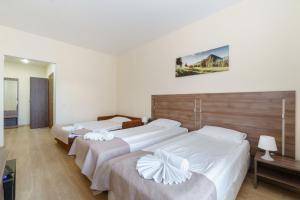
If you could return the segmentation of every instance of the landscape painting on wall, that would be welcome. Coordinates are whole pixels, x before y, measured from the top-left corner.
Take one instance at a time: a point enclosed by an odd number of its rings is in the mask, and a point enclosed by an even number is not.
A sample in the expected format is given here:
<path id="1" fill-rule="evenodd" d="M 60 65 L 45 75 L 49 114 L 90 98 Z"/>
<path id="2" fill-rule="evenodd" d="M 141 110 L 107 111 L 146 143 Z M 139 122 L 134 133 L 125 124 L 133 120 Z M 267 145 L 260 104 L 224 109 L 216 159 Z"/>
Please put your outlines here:
<path id="1" fill-rule="evenodd" d="M 195 54 L 177 58 L 176 61 L 176 77 L 180 77 L 192 75 L 203 74 L 215 72 L 229 71 L 229 46 L 227 45 L 225 46 L 201 52 Z"/>

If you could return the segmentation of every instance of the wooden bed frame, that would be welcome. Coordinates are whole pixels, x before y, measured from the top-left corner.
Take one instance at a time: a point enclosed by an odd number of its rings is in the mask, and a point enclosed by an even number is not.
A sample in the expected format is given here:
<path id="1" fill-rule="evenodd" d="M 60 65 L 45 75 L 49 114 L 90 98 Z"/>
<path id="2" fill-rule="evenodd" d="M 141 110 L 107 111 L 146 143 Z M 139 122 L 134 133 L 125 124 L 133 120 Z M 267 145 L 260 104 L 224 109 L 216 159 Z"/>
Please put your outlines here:
<path id="1" fill-rule="evenodd" d="M 97 119 L 98 121 L 112 119 L 110 118 L 117 117 L 125 117 L 131 119 L 131 121 L 125 122 L 122 123 L 122 129 L 130 128 L 143 125 L 141 118 L 134 117 L 122 115 L 111 115 L 109 116 L 103 116 L 97 117 Z"/>
<path id="2" fill-rule="evenodd" d="M 112 115 L 108 116 L 101 116 L 97 117 L 97 121 L 99 121 L 111 119 L 114 117 L 125 117 L 131 119 L 131 121 L 125 122 L 122 123 L 122 129 L 133 128 L 133 127 L 142 126 L 143 124 L 141 118 L 134 117 L 123 115 Z M 71 147 L 76 137 L 72 138 L 68 138 L 68 144 L 66 144 L 58 139 L 56 137 L 55 139 L 57 142 L 59 144 L 65 148 L 67 150 L 69 150 Z"/>
<path id="3" fill-rule="evenodd" d="M 269 135 L 275 137 L 278 149 L 277 154 L 284 155 L 295 159 L 295 91 L 277 91 L 273 92 L 254 92 L 232 93 L 189 94 L 167 95 L 152 95 L 152 118 L 164 118 L 173 119 L 181 122 L 183 127 L 187 128 L 191 131 L 199 129 L 206 125 L 212 125 L 237 130 L 248 134 L 247 138 L 251 147 L 251 152 L 252 159 L 257 149 L 258 140 L 260 135 Z"/>

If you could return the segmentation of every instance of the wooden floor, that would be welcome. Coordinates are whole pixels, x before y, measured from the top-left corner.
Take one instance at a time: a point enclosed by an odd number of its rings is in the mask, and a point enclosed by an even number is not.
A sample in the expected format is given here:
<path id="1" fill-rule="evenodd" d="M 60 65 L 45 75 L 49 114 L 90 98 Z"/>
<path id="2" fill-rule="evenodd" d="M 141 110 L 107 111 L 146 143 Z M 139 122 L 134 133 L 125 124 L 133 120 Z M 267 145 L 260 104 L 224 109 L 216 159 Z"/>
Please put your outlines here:
<path id="1" fill-rule="evenodd" d="M 11 129 L 5 130 L 5 145 L 9 152 L 9 159 L 17 159 L 17 186 L 16 194 L 17 200 L 97 200 L 107 200 L 107 194 L 93 196 L 89 188 L 89 181 L 81 174 L 72 157 L 68 156 L 66 151 L 56 144 L 48 128 L 31 130 L 27 127 L 22 127 L 17 129 Z M 253 188 L 251 176 L 248 176 L 243 185 L 237 199 L 242 200 L 300 200 L 300 195 L 298 194 L 286 191 L 274 186 L 266 184 L 261 182 L 256 190 Z"/>

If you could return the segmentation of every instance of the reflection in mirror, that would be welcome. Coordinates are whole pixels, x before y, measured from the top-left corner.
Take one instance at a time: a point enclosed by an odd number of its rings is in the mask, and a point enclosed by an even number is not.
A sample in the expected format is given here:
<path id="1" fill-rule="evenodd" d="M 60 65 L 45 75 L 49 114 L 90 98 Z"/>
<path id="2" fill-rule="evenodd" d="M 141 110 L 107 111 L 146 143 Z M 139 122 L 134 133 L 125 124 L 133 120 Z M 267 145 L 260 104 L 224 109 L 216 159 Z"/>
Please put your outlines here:
<path id="1" fill-rule="evenodd" d="M 18 107 L 18 79 L 6 78 L 5 77 L 4 84 L 4 110 L 7 111 L 16 111 L 17 113 Z"/>

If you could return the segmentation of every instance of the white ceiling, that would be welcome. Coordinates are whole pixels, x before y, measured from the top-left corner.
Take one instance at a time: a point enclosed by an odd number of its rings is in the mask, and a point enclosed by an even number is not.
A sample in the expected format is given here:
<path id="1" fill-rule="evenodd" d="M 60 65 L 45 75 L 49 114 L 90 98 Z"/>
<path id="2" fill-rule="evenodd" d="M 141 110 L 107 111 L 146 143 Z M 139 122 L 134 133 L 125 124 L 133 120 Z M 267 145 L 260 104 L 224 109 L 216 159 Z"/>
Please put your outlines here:
<path id="1" fill-rule="evenodd" d="M 28 62 L 27 64 L 44 67 L 47 67 L 52 63 L 41 61 L 29 59 L 25 59 L 29 61 Z M 12 56 L 7 56 L 6 54 L 5 58 L 5 62 L 19 63 L 20 65 L 20 63 L 26 65 L 26 62 L 25 64 L 22 60 L 25 58 L 21 58 Z"/>
<path id="2" fill-rule="evenodd" d="M 11 27 L 39 35 L 44 36 L 69 43 L 103 52 L 114 54 L 119 54 L 143 44 L 144 43 L 199 19 L 203 18 L 241 0 L 0 0 L 0 25 Z"/>

